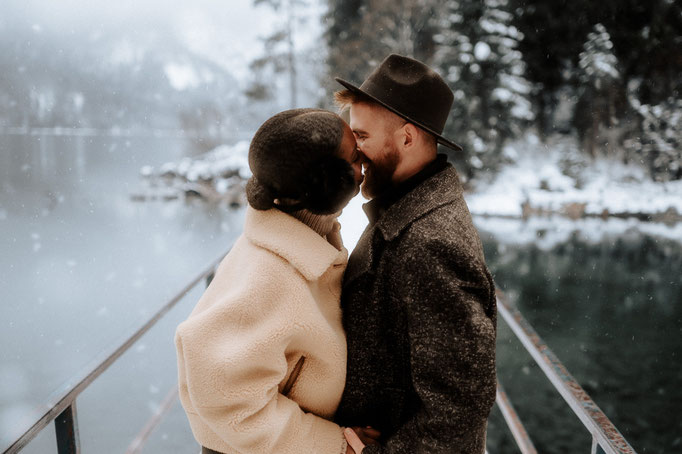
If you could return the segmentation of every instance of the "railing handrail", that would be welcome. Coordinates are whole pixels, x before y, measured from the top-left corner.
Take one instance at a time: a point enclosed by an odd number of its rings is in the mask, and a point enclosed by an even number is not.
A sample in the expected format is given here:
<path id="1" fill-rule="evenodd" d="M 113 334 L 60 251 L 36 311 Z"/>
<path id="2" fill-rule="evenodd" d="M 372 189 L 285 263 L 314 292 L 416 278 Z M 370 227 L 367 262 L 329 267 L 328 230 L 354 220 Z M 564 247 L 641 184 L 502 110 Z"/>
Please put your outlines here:
<path id="1" fill-rule="evenodd" d="M 138 328 L 133 333 L 123 337 L 111 347 L 93 358 L 80 372 L 69 379 L 57 390 L 50 395 L 41 407 L 45 413 L 40 417 L 6 448 L 4 454 L 15 454 L 24 447 L 42 430 L 74 403 L 79 394 L 148 331 L 187 294 L 191 290 L 200 282 L 213 274 L 215 269 L 225 255 L 224 252 L 219 258 L 215 259 L 202 271 L 183 287 L 181 291 L 175 295 L 159 309 L 154 313 Z"/>
<path id="2" fill-rule="evenodd" d="M 599 446 L 606 454 L 637 454 L 619 431 L 579 384 L 544 342 L 518 309 L 507 302 L 502 294 L 498 293 L 497 304 L 498 310 L 508 325 L 530 354 L 554 387 L 564 399 L 572 410 L 592 436 L 592 453 L 596 453 Z"/>
<path id="3" fill-rule="evenodd" d="M 592 435 L 592 454 L 596 453 L 598 448 L 608 454 L 636 454 L 634 450 L 602 411 L 592 400 L 525 319 L 518 309 L 507 303 L 500 293 L 497 300 L 498 310 L 514 333 L 531 355 L 543 372 L 586 428 Z M 224 253 L 196 276 L 131 334 L 93 359 L 81 372 L 70 379 L 58 390 L 50 395 L 45 404 L 41 406 L 44 410 L 43 414 L 4 450 L 4 454 L 15 454 L 24 447 L 42 430 L 61 415 L 65 415 L 68 419 L 63 429 L 57 429 L 59 443 L 59 430 L 72 430 L 68 441 L 76 441 L 71 447 L 65 448 L 63 452 L 79 452 L 77 440 L 77 424 L 75 420 L 75 401 L 82 391 L 98 377 L 166 314 L 191 290 L 204 279 L 210 280 L 216 268 L 226 254 Z M 516 431 L 514 435 L 518 444 L 524 448 L 524 452 L 533 452 L 534 448 L 520 422 L 514 421 L 517 417 L 502 388 L 498 388 L 498 403 L 507 409 L 506 420 L 514 422 Z"/>

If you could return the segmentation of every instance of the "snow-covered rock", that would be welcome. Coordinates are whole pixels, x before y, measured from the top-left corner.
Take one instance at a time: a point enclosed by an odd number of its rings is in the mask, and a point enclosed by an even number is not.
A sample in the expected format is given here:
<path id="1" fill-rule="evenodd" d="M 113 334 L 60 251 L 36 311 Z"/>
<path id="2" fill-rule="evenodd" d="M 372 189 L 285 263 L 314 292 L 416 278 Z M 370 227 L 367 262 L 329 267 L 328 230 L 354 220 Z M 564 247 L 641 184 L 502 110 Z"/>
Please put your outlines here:
<path id="1" fill-rule="evenodd" d="M 241 205 L 245 204 L 244 187 L 251 173 L 248 163 L 249 141 L 240 141 L 233 145 L 222 145 L 195 158 L 186 157 L 178 161 L 165 163 L 156 170 L 149 166 L 142 167 L 140 172 L 148 183 L 148 187 L 144 190 L 131 196 L 135 200 L 139 201 L 162 198 L 166 200 L 182 197 L 192 196 L 215 201 L 223 200 L 232 205 Z"/>

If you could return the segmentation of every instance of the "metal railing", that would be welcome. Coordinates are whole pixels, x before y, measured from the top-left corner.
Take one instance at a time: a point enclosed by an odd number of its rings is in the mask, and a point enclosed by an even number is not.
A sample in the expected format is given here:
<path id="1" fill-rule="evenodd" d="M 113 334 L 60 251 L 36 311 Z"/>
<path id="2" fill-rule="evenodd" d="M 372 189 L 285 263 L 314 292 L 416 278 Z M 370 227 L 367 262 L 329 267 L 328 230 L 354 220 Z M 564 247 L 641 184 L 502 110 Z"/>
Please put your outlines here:
<path id="1" fill-rule="evenodd" d="M 635 451 L 598 406 L 594 402 L 526 320 L 518 309 L 507 302 L 502 294 L 498 294 L 497 307 L 504 320 L 532 357 L 552 384 L 592 436 L 591 454 L 635 454 Z M 498 384 L 498 392 L 496 401 L 512 434 L 523 454 L 533 454 L 537 452 L 503 390 Z"/>
<path id="2" fill-rule="evenodd" d="M 191 290 L 203 280 L 209 285 L 223 254 L 193 279 L 176 295 L 155 313 L 141 326 L 112 348 L 96 358 L 79 374 L 50 396 L 44 406 L 44 414 L 29 427 L 5 450 L 5 454 L 16 454 L 42 430 L 54 420 L 59 454 L 80 454 L 80 447 L 76 406 L 76 399 L 84 390 L 166 314 Z M 634 450 L 601 410 L 591 399 L 516 308 L 509 304 L 500 293 L 497 303 L 499 312 L 549 380 L 592 436 L 591 454 L 635 454 Z M 502 385 L 498 383 L 496 402 L 515 441 L 522 454 L 538 454 Z M 167 394 L 158 410 L 131 443 L 126 454 L 139 453 L 150 434 L 159 424 L 178 397 L 177 387 L 173 387 Z"/>
<path id="3" fill-rule="evenodd" d="M 30 442 L 42 430 L 54 420 L 58 450 L 58 454 L 80 454 L 80 444 L 76 408 L 76 399 L 84 390 L 139 339 L 146 333 L 190 291 L 204 279 L 207 287 L 214 274 L 216 268 L 224 256 L 223 254 L 191 280 L 185 287 L 158 310 L 145 322 L 131 334 L 124 337 L 111 348 L 95 358 L 78 374 L 47 398 L 47 402 L 42 406 L 44 413 L 29 427 L 5 450 L 3 454 L 13 454 L 18 452 Z M 169 406 L 168 400 L 172 401 L 172 396 L 165 399 L 162 407 Z M 149 432 L 154 428 L 147 424 L 144 428 Z"/>

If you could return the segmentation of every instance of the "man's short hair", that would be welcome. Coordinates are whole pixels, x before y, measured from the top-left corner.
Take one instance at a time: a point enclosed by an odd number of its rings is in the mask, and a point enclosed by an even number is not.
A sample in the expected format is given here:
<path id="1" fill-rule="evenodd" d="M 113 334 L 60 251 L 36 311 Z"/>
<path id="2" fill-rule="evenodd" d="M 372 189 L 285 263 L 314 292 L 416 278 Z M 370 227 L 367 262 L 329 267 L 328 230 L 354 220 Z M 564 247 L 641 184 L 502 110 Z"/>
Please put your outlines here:
<path id="1" fill-rule="evenodd" d="M 387 109 L 379 103 L 364 94 L 346 89 L 345 89 L 334 92 L 334 102 L 341 112 L 349 109 L 352 104 L 358 104 L 362 103 L 381 108 L 390 114 L 389 118 L 395 121 L 389 121 L 387 125 L 389 129 L 399 127 L 398 122 L 402 122 L 402 124 L 408 121 Z M 437 140 L 436 136 L 413 123 L 410 123 L 426 133 L 426 139 L 432 146 L 437 147 Z"/>
<path id="2" fill-rule="evenodd" d="M 342 111 L 349 109 L 352 104 L 362 103 L 371 104 L 375 105 L 380 106 L 380 104 L 364 94 L 353 91 L 346 89 L 345 89 L 334 92 L 334 101 L 337 107 Z"/>

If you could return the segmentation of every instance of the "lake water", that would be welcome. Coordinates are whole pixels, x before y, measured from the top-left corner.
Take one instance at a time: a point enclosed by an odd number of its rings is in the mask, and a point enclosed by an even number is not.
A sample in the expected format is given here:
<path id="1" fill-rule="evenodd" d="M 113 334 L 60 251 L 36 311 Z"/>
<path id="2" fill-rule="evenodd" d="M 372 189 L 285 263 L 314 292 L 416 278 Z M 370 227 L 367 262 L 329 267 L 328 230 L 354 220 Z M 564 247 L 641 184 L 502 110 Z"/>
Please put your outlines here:
<path id="1" fill-rule="evenodd" d="M 244 211 L 199 202 L 171 201 L 135 202 L 129 197 L 142 185 L 138 172 L 143 165 L 156 166 L 195 152 L 191 141 L 150 138 L 0 136 L 0 331 L 0 450 L 40 413 L 42 402 L 100 353 L 130 331 L 177 292 L 204 266 L 224 253 L 241 230 Z M 531 228 L 514 220 L 515 232 L 501 231 L 478 219 L 489 265 L 498 283 L 592 397 L 639 452 L 682 452 L 680 417 L 682 373 L 677 363 L 682 337 L 681 241 L 658 239 L 632 230 L 585 236 L 577 232 L 548 243 L 553 227 L 536 231 L 537 242 L 514 241 Z M 174 328 L 187 315 L 203 291 L 200 286 L 82 394 L 77 403 L 83 452 L 124 452 L 176 381 L 175 354 L 172 339 Z M 548 453 L 589 452 L 590 437 L 500 319 L 498 349 L 498 373 L 539 450 Z M 144 453 L 195 452 L 196 447 L 180 406 L 176 403 L 167 419 L 153 433 Z M 491 453 L 516 452 L 496 410 L 490 420 L 489 445 Z M 54 430 L 49 426 L 23 452 L 32 453 L 54 452 Z"/>
<path id="2" fill-rule="evenodd" d="M 493 228 L 491 234 L 484 231 L 489 222 L 480 221 L 479 226 L 484 242 L 487 260 L 498 286 L 515 302 L 526 318 L 576 379 L 638 452 L 661 453 L 682 452 L 682 419 L 678 416 L 682 408 L 682 369 L 678 363 L 682 350 L 682 241 L 644 235 L 633 229 L 610 234 L 608 229 L 600 233 L 575 231 L 560 240 L 543 244 L 543 238 L 552 233 L 538 229 L 536 242 L 516 244 L 514 232 Z M 539 452 L 548 453 L 589 452 L 591 438 L 500 317 L 497 359 L 499 380 L 505 387 Z M 495 412 L 489 433 L 491 444 L 499 452 L 513 452 L 511 438 L 504 433 L 499 413 Z M 523 224 L 517 220 L 515 229 L 524 230 Z"/>
<path id="3" fill-rule="evenodd" d="M 195 152 L 192 142 L 179 139 L 0 135 L 0 288 L 2 292 L 0 322 L 0 451 L 42 411 L 41 404 L 96 356 L 133 329 L 178 292 L 209 263 L 221 256 L 241 230 L 244 211 L 181 201 L 134 202 L 130 196 L 143 185 L 138 172 L 143 165 L 156 166 Z M 138 382 L 137 398 L 143 410 L 128 405 L 130 415 L 140 415 L 138 431 L 155 402 L 159 401 L 175 379 L 172 328 L 163 342 L 150 338 L 136 346 L 137 357 L 128 360 L 129 370 L 102 380 Z M 89 452 L 123 452 L 113 447 L 130 440 L 112 440 L 117 432 L 104 424 L 93 432 L 91 421 L 109 415 L 108 425 L 126 426 L 116 421 L 112 407 L 122 399 L 104 390 L 101 395 L 80 404 L 81 434 L 86 448 L 93 433 L 106 448 Z M 166 358 L 168 377 L 152 378 L 156 356 Z M 159 345 L 164 354 L 144 350 L 150 345 Z M 165 388 L 155 383 L 156 379 L 169 383 Z M 196 300 L 197 294 L 186 308 L 185 313 Z"/>

